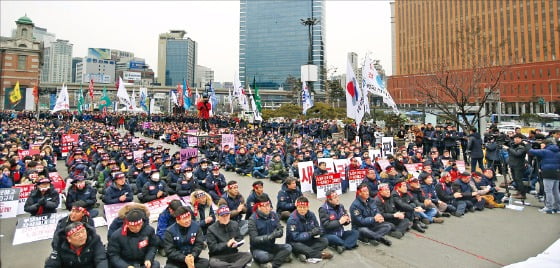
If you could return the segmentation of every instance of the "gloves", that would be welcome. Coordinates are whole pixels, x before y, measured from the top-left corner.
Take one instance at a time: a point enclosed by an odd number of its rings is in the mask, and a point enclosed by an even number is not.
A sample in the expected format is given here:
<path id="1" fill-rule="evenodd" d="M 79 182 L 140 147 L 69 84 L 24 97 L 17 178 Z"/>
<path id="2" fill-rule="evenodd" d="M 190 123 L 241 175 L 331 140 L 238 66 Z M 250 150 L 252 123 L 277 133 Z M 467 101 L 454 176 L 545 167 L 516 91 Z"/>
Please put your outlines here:
<path id="1" fill-rule="evenodd" d="M 266 238 L 267 240 L 271 241 L 275 239 L 276 238 L 274 234 L 274 232 L 272 233 L 267 235 Z"/>
<path id="2" fill-rule="evenodd" d="M 319 228 L 318 227 L 314 227 L 310 232 L 310 235 L 313 236 L 319 235 L 321 232 Z"/>
<path id="3" fill-rule="evenodd" d="M 281 238 L 283 235 L 283 230 L 282 228 L 278 228 L 274 230 L 272 234 L 274 237 L 275 238 Z"/>
<path id="4" fill-rule="evenodd" d="M 40 200 L 39 198 L 38 204 L 42 206 L 46 205 L 46 199 L 45 198 L 41 198 Z"/>

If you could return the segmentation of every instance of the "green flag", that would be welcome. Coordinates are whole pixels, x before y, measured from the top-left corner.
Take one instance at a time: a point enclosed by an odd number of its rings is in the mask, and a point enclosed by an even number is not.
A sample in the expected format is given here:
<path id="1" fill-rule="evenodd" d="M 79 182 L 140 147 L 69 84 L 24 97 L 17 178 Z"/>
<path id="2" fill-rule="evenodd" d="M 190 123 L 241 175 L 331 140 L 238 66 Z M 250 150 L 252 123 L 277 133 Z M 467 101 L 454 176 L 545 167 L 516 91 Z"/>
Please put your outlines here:
<path id="1" fill-rule="evenodd" d="M 255 92 L 254 97 L 255 103 L 260 114 L 261 111 L 262 112 L 261 102 L 261 98 L 260 97 L 258 88 L 256 84 L 255 77 L 254 78 L 253 83 L 253 87 Z"/>
<path id="2" fill-rule="evenodd" d="M 112 104 L 110 99 L 107 93 L 107 91 L 106 87 L 104 87 L 103 92 L 103 94 L 101 98 L 100 97 L 99 109 L 102 109 L 106 107 L 111 107 Z"/>
<path id="3" fill-rule="evenodd" d="M 80 86 L 79 95 L 78 103 L 77 106 L 79 114 L 82 114 L 83 110 L 84 100 L 82 86 Z"/>

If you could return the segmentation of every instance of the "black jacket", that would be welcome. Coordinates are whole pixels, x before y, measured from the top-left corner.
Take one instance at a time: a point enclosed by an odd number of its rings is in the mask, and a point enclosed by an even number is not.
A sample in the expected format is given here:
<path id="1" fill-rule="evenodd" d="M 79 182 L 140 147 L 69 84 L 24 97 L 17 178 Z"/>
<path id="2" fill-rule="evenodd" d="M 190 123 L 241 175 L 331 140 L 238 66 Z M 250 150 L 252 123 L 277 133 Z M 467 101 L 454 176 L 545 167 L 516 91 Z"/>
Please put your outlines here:
<path id="1" fill-rule="evenodd" d="M 44 195 L 41 192 L 38 188 L 34 189 L 30 194 L 30 195 L 26 201 L 24 208 L 24 211 L 29 213 L 33 216 L 37 216 L 40 211 L 41 206 L 42 208 L 42 214 L 55 213 L 60 201 L 58 192 L 54 189 L 55 188 L 51 185 Z"/>
<path id="2" fill-rule="evenodd" d="M 64 229 L 71 223 L 69 216 L 60 219 L 57 224 L 53 237 L 51 244 L 52 248 L 56 248 L 56 247 L 62 240 L 66 240 L 66 235 L 64 231 Z M 84 215 L 81 221 L 83 223 L 90 226 L 91 227 L 95 228 L 94 223 L 91 217 Z"/>
<path id="3" fill-rule="evenodd" d="M 45 268 L 108 268 L 108 263 L 105 248 L 100 238 L 96 233 L 94 228 L 86 225 L 86 228 L 88 237 L 79 257 L 70 247 L 70 245 L 66 239 L 60 240 L 61 243 L 55 247 L 48 258 L 45 263 Z"/>
<path id="4" fill-rule="evenodd" d="M 198 258 L 204 247 L 205 238 L 199 225 L 194 221 L 192 221 L 191 225 L 187 228 L 181 226 L 176 223 L 172 225 L 166 230 L 163 241 L 163 247 L 167 255 L 168 263 L 175 264 L 180 267 L 185 265 L 185 257 L 191 253 L 195 258 Z"/>
<path id="5" fill-rule="evenodd" d="M 142 228 L 138 233 L 134 233 L 128 230 L 125 236 L 122 233 L 122 227 L 116 230 L 111 236 L 108 242 L 107 252 L 112 268 L 125 268 L 130 265 L 139 264 L 143 264 L 145 260 L 149 260 L 153 263 L 157 248 L 159 239 L 157 237 L 153 228 L 148 224 L 145 221 Z"/>
<path id="6" fill-rule="evenodd" d="M 207 240 L 209 251 L 209 257 L 229 254 L 237 253 L 239 248 L 232 248 L 227 246 L 227 242 L 233 237 L 237 242 L 243 240 L 243 236 L 241 236 L 238 223 L 235 221 L 230 220 L 230 222 L 226 225 L 221 224 L 218 222 L 213 223 L 207 230 Z"/>

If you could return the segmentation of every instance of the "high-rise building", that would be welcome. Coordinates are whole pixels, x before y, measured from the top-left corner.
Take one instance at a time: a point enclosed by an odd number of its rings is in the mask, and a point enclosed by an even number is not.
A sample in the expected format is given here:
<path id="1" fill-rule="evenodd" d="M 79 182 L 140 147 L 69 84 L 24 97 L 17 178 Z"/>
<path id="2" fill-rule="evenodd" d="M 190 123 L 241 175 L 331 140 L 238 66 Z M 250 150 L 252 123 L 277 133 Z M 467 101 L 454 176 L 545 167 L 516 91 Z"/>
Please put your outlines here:
<path id="1" fill-rule="evenodd" d="M 16 34 L 12 38 L 4 37 L 0 37 L 0 110 L 8 109 L 23 110 L 27 105 L 27 88 L 31 88 L 39 85 L 39 74 L 42 55 L 42 45 L 40 41 L 36 41 L 33 37 L 34 24 L 30 18 L 23 16 L 16 21 Z M 19 81 L 21 95 L 21 100 L 15 103 L 11 103 L 9 99 L 9 93 Z"/>
<path id="2" fill-rule="evenodd" d="M 393 75 L 388 82 L 388 87 L 397 104 L 416 104 L 413 85 L 419 76 L 435 72 L 440 62 L 444 62 L 449 70 L 459 72 L 469 72 L 468 61 L 473 58 L 487 61 L 495 68 L 504 68 L 505 72 L 499 86 L 501 101 L 506 103 L 500 112 L 517 113 L 553 112 L 554 104 L 560 102 L 560 62 L 558 58 L 560 54 L 560 7 L 559 1 L 542 0 L 496 1 L 403 1 L 399 0 L 391 3 L 391 18 L 393 38 Z M 479 37 L 472 45 L 460 41 L 466 26 L 478 31 Z M 462 45 L 461 52 L 469 48 L 473 57 L 466 57 L 460 53 L 456 53 L 455 45 Z"/>
<path id="3" fill-rule="evenodd" d="M 163 33 L 159 35 L 158 46 L 158 64 L 157 79 L 160 84 L 169 86 L 181 83 L 185 79 L 191 83 L 195 80 L 195 68 L 197 61 L 197 43 L 190 38 L 185 38 L 186 31 L 182 30 L 172 30 L 168 33 Z"/>
<path id="4" fill-rule="evenodd" d="M 94 58 L 88 57 L 84 57 L 81 62 L 77 63 L 76 68 L 76 83 L 88 83 L 92 78 L 95 83 L 106 84 L 111 84 L 115 82 L 115 62 L 112 60 L 105 60 Z"/>
<path id="5" fill-rule="evenodd" d="M 71 82 L 76 82 L 76 68 L 77 64 L 82 62 L 82 58 L 80 57 L 73 57 L 72 60 L 72 69 Z"/>
<path id="6" fill-rule="evenodd" d="M 72 79 L 72 53 L 73 45 L 67 40 L 56 39 L 58 40 L 50 43 L 50 45 L 44 49 L 43 65 L 41 77 L 41 82 L 54 83 L 70 82 Z"/>
<path id="7" fill-rule="evenodd" d="M 301 78 L 301 65 L 307 64 L 309 60 L 309 28 L 301 22 L 310 19 L 316 19 L 315 25 L 311 25 L 312 50 L 311 60 L 313 64 L 318 66 L 319 74 L 319 82 L 314 83 L 313 87 L 318 92 L 324 88 L 323 84 L 325 61 L 325 34 L 324 30 L 325 24 L 325 9 L 323 0 L 275 1 L 262 1 L 240 0 L 240 37 L 239 60 L 239 74 L 241 82 L 252 84 L 254 77 L 258 88 L 275 90 L 282 88 L 289 90 L 286 86 L 287 77 Z"/>
<path id="8" fill-rule="evenodd" d="M 208 67 L 197 65 L 196 68 L 195 74 L 196 74 L 193 86 L 202 88 L 208 83 L 211 81 L 214 81 L 214 71 Z"/>

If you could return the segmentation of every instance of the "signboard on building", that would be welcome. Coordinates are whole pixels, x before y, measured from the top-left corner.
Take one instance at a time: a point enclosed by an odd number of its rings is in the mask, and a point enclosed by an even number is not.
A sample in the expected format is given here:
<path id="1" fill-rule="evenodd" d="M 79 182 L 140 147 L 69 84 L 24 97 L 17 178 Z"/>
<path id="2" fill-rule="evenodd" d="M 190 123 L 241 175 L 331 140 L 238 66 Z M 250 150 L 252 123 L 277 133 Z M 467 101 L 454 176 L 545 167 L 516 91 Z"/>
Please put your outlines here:
<path id="1" fill-rule="evenodd" d="M 129 64 L 129 69 L 143 69 L 145 65 L 145 62 L 141 61 L 130 61 Z"/>
<path id="2" fill-rule="evenodd" d="M 124 73 L 123 71 L 123 80 L 141 81 L 141 73 L 139 72 L 129 72 L 125 71 Z"/>
<path id="3" fill-rule="evenodd" d="M 110 49 L 102 48 L 88 48 L 88 57 L 104 60 L 110 60 L 111 58 L 111 51 Z"/>

